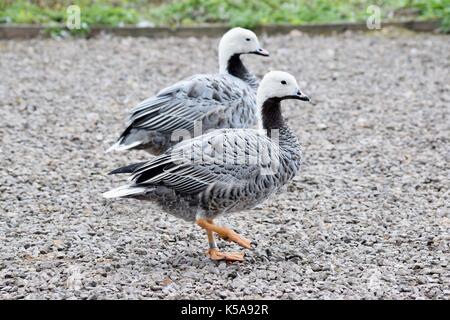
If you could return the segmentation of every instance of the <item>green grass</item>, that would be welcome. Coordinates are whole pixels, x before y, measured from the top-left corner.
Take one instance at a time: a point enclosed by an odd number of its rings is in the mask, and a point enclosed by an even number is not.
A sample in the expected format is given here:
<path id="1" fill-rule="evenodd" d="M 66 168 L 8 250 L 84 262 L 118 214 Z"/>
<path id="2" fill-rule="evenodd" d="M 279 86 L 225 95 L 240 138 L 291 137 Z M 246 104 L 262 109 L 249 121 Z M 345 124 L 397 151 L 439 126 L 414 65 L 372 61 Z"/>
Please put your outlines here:
<path id="1" fill-rule="evenodd" d="M 351 22 L 364 21 L 368 18 L 367 7 L 372 4 L 377 5 L 381 8 L 382 21 L 405 18 L 407 14 L 419 19 L 443 19 L 445 25 L 450 19 L 450 0 L 373 0 L 369 1 L 357 0 L 291 0 L 287 1 L 269 0 L 247 0 L 243 1 L 237 0 L 226 1 L 214 0 L 181 0 L 158 7 L 152 13 L 153 20 L 160 24 L 179 25 L 190 25 L 200 23 L 224 23 L 234 26 L 243 26 L 250 27 L 267 24 L 297 24 L 312 23 Z"/>
<path id="2" fill-rule="evenodd" d="M 258 25 L 273 24 L 291 24 L 349 22 L 365 21 L 369 15 L 366 10 L 368 5 L 374 4 L 380 7 L 383 21 L 414 18 L 422 20 L 433 19 L 440 19 L 442 23 L 442 29 L 450 32 L 450 0 L 372 0 L 368 1 L 358 0 L 233 0 L 226 1 L 216 0 L 180 0 L 176 1 L 146 0 L 64 0 L 60 1 L 52 0 L 16 0 L 0 0 L 0 23 L 39 24 L 49 26 L 49 30 L 58 30 L 59 26 L 66 21 L 66 9 L 69 4 L 78 4 L 81 9 L 82 30 L 74 31 L 82 34 L 88 31 L 91 26 L 96 25 L 114 26 L 138 23 L 145 20 L 157 25 L 173 26 L 202 24 L 207 23 L 222 23 L 232 26 L 254 27 Z"/>
<path id="3" fill-rule="evenodd" d="M 69 5 L 76 4 L 80 6 L 82 18 L 83 22 L 90 24 L 98 24 L 114 26 L 120 24 L 133 24 L 139 21 L 139 16 L 135 8 L 129 3 L 125 1 L 55 1 L 48 1 L 47 5 L 41 5 L 46 1 L 30 1 L 22 0 L 10 1 L 0 0 L 0 15 L 0 22 L 9 22 L 23 24 L 45 24 L 55 22 L 60 23 L 65 22 L 66 16 L 66 10 Z"/>

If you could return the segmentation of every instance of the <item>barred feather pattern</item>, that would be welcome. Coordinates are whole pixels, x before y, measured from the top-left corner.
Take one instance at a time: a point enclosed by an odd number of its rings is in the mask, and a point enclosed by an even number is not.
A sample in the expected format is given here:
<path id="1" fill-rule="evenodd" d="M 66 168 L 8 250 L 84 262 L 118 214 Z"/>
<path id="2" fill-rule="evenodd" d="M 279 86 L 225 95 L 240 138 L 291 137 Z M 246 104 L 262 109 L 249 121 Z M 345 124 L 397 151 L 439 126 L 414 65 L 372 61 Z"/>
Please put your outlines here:
<path id="1" fill-rule="evenodd" d="M 213 219 L 219 215 L 251 208 L 261 203 L 295 176 L 301 165 L 301 152 L 299 144 L 293 132 L 287 127 L 281 127 L 278 142 L 271 138 L 262 130 L 240 129 L 223 129 L 180 143 L 162 155 L 154 158 L 138 167 L 131 176 L 130 193 L 127 197 L 156 202 L 166 212 L 188 221 L 194 221 L 200 216 Z M 136 188 L 140 188 L 138 192 L 132 191 Z"/>
<path id="2" fill-rule="evenodd" d="M 249 83 L 228 74 L 221 74 L 209 75 L 205 74 L 194 76 L 162 90 L 154 97 L 147 99 L 131 110 L 126 129 L 122 134 L 115 145 L 110 149 L 124 150 L 129 149 L 144 149 L 157 156 L 180 141 L 172 134 L 186 132 L 191 138 L 195 134 L 200 135 L 212 129 L 229 128 L 254 128 L 261 127 L 260 115 L 256 106 L 256 88 L 257 82 L 256 77 L 248 74 Z M 201 129 L 194 131 L 195 126 Z"/>

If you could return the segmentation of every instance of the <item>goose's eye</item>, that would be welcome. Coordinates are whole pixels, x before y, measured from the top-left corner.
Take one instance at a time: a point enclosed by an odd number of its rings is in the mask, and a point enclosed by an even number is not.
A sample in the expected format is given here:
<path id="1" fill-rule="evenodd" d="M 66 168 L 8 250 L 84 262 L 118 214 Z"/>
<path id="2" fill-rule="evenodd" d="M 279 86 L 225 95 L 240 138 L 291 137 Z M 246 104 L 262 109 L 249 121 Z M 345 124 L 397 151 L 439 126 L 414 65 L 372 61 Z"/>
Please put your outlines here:
<path id="1" fill-rule="evenodd" d="M 251 39 L 250 38 L 246 38 L 246 41 L 251 41 Z"/>
<path id="2" fill-rule="evenodd" d="M 283 81 L 282 79 L 281 84 L 286 85 L 287 83 L 284 79 Z"/>

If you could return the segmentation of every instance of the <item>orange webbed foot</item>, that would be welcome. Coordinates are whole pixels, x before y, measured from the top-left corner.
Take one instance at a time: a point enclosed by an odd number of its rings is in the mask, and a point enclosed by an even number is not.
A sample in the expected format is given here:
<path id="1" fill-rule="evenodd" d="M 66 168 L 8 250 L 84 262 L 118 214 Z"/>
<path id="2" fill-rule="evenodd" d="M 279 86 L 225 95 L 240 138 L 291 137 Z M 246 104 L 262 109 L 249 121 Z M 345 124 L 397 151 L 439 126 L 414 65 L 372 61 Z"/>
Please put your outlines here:
<path id="1" fill-rule="evenodd" d="M 227 253 L 219 251 L 217 248 L 210 248 L 207 252 L 207 256 L 216 261 L 222 261 L 222 260 L 231 262 L 240 261 L 244 261 L 244 253 L 236 253 L 238 252 Z"/>

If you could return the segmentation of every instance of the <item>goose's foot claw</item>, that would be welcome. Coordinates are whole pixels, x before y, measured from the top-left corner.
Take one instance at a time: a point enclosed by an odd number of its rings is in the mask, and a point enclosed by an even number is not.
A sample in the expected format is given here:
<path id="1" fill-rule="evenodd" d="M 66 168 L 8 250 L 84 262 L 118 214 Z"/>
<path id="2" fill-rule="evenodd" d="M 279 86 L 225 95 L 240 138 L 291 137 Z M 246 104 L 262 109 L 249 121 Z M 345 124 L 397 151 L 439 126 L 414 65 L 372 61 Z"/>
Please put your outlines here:
<path id="1" fill-rule="evenodd" d="M 228 228 L 224 234 L 219 234 L 219 236 L 220 236 L 225 240 L 234 242 L 242 247 L 249 249 L 251 249 L 251 241 L 241 236 L 235 232 L 229 229 Z"/>

